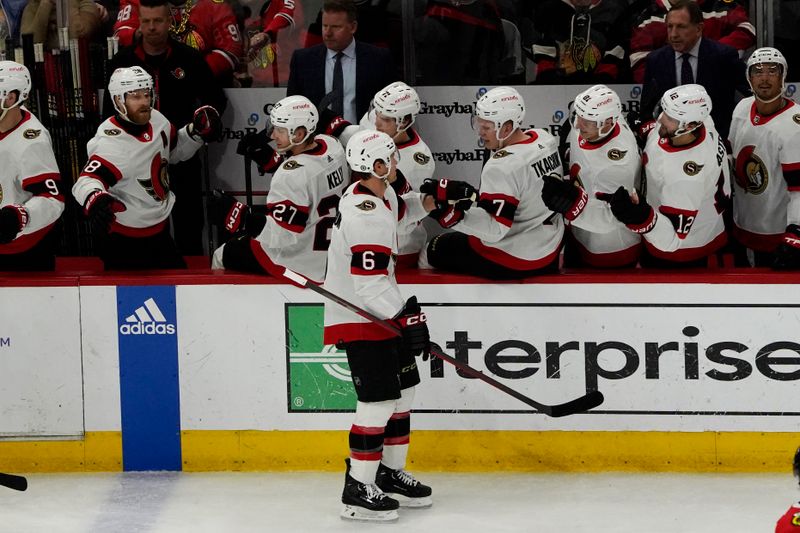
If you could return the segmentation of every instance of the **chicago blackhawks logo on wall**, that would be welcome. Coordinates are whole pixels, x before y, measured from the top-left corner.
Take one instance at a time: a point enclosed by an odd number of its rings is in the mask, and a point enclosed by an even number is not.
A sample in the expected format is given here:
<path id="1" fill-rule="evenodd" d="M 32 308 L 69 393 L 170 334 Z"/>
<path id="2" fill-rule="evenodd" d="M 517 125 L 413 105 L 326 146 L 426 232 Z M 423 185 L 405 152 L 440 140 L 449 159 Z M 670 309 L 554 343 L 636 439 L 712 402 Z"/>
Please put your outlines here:
<path id="1" fill-rule="evenodd" d="M 746 193 L 755 194 L 760 194 L 765 190 L 769 182 L 769 176 L 768 171 L 764 163 L 754 152 L 755 146 L 749 145 L 742 148 L 736 157 L 735 164 L 735 178 L 737 183 Z"/>
<path id="2" fill-rule="evenodd" d="M 160 154 L 156 155 L 151 163 L 150 178 L 138 178 L 137 181 L 154 200 L 162 202 L 166 199 L 169 191 L 168 161 L 162 158 Z"/>

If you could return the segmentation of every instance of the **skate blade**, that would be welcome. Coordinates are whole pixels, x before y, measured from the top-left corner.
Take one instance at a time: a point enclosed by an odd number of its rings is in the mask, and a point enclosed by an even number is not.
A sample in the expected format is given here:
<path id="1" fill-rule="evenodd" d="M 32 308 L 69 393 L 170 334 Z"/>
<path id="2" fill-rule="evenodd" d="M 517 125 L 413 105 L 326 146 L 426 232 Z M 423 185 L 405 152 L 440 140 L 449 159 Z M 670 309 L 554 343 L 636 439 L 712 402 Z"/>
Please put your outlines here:
<path id="1" fill-rule="evenodd" d="M 356 506 L 344 505 L 340 515 L 342 519 L 368 521 L 377 521 L 386 522 L 398 520 L 399 516 L 397 510 L 379 511 L 372 511 Z"/>
<path id="2" fill-rule="evenodd" d="M 411 498 L 400 494 L 394 493 L 386 493 L 390 496 L 398 501 L 401 507 L 408 508 L 419 508 L 430 507 L 433 503 L 432 496 L 423 497 L 415 498 Z"/>

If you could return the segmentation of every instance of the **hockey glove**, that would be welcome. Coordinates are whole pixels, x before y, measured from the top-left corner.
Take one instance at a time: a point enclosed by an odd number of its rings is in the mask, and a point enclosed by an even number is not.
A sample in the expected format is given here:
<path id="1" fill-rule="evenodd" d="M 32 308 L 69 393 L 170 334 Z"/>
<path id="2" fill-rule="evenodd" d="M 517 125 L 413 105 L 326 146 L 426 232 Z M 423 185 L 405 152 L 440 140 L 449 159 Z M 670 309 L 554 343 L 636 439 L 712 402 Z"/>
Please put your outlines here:
<path id="1" fill-rule="evenodd" d="M 29 217 L 27 211 L 23 206 L 15 204 L 11 204 L 3 207 L 0 211 L 0 244 L 4 244 L 9 243 L 14 240 L 22 229 L 27 225 Z"/>
<path id="2" fill-rule="evenodd" d="M 447 229 L 451 228 L 463 219 L 465 215 L 465 212 L 453 206 L 448 206 L 450 207 L 437 208 L 431 211 L 428 216 L 436 220 L 442 228 Z"/>
<path id="3" fill-rule="evenodd" d="M 125 205 L 111 195 L 103 191 L 96 191 L 87 198 L 84 208 L 85 213 L 88 217 L 95 232 L 99 234 L 108 234 L 111 223 L 116 219 L 115 213 L 127 210 Z"/>
<path id="4" fill-rule="evenodd" d="M 237 154 L 247 157 L 255 161 L 262 173 L 271 173 L 275 172 L 283 161 L 283 156 L 276 151 L 269 143 L 269 139 L 265 129 L 258 132 L 246 134 L 239 142 L 237 146 Z"/>
<path id="5" fill-rule="evenodd" d="M 800 269 L 800 226 L 791 223 L 786 229 L 782 241 L 776 249 L 772 268 L 776 270 L 795 270 Z"/>
<path id="6" fill-rule="evenodd" d="M 609 203 L 613 214 L 617 219 L 628 227 L 632 231 L 636 233 L 643 234 L 652 230 L 655 225 L 656 219 L 656 215 L 653 209 L 643 198 L 639 198 L 638 203 L 634 203 L 626 189 L 621 185 L 613 194 L 609 193 L 596 193 L 597 198 Z"/>
<path id="7" fill-rule="evenodd" d="M 656 121 L 652 119 L 643 119 L 638 111 L 629 111 L 626 116 L 626 121 L 634 135 L 640 148 L 644 148 L 647 137 L 652 129 L 656 126 Z"/>
<path id="8" fill-rule="evenodd" d="M 572 183 L 561 179 L 551 174 L 543 177 L 542 199 L 547 207 L 554 212 L 563 214 L 567 220 L 572 221 L 579 216 L 588 203 L 588 195 L 585 190 L 576 183 Z"/>
<path id="9" fill-rule="evenodd" d="M 423 361 L 426 361 L 430 355 L 430 338 L 428 329 L 426 316 L 419 305 L 416 296 L 412 296 L 407 301 L 404 306 L 398 313 L 393 320 L 401 330 L 402 340 L 403 346 L 406 351 L 414 356 L 422 354 Z"/>
<path id="10" fill-rule="evenodd" d="M 228 232 L 232 234 L 245 229 L 246 221 L 246 216 L 249 212 L 249 207 L 232 196 L 219 189 L 215 189 L 209 199 L 209 206 L 212 224 L 218 225 L 223 228 Z"/>
<path id="11" fill-rule="evenodd" d="M 436 204 L 438 210 L 446 211 L 450 206 L 461 211 L 467 211 L 477 199 L 477 190 L 467 182 L 443 178 L 438 180 L 430 179 L 426 179 L 420 187 L 420 192 L 424 194 L 432 196 Z"/>
<path id="12" fill-rule="evenodd" d="M 318 125 L 316 129 L 316 133 L 321 133 L 338 138 L 347 127 L 352 124 L 343 118 L 343 117 L 336 114 L 328 108 L 320 110 L 320 116 Z"/>
<path id="13" fill-rule="evenodd" d="M 222 131 L 222 124 L 220 116 L 217 110 L 211 106 L 206 105 L 199 108 L 194 112 L 193 121 L 189 125 L 187 130 L 190 136 L 196 140 L 201 140 L 206 143 L 218 139 Z"/>

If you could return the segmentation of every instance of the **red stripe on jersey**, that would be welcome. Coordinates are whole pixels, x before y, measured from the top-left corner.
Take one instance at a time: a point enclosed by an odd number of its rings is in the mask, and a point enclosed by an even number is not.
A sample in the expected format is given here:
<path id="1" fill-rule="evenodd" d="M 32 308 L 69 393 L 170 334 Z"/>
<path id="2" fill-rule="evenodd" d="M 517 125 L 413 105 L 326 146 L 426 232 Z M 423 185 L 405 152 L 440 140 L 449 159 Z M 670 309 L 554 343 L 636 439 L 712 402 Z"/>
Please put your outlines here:
<path id="1" fill-rule="evenodd" d="M 597 142 L 591 142 L 585 139 L 579 135 L 579 145 L 582 149 L 589 150 L 595 150 L 601 148 L 613 139 L 619 135 L 620 131 L 620 127 L 619 123 L 617 123 L 611 133 L 599 141 Z"/>
<path id="2" fill-rule="evenodd" d="M 348 342 L 357 341 L 380 341 L 398 337 L 395 334 L 371 322 L 357 322 L 355 323 L 344 323 L 324 326 L 324 331 L 323 340 L 325 344 L 335 345 Z"/>
<path id="3" fill-rule="evenodd" d="M 112 222 L 111 227 L 111 232 L 134 238 L 139 238 L 153 236 L 163 231 L 167 223 L 166 219 L 152 226 L 140 228 L 126 226 L 122 225 L 115 221 Z"/>
<path id="4" fill-rule="evenodd" d="M 388 269 L 391 259 L 392 252 L 390 248 L 378 245 L 364 244 L 351 247 L 352 258 L 351 259 L 351 274 L 364 276 L 375 275 L 388 275 Z"/>
<path id="5" fill-rule="evenodd" d="M 153 140 L 153 132 L 152 125 L 149 121 L 146 127 L 141 133 L 137 134 L 133 134 L 128 130 L 134 125 L 128 126 L 119 122 L 116 117 L 111 117 L 110 121 L 116 126 L 134 138 L 143 143 L 147 143 Z"/>
<path id="6" fill-rule="evenodd" d="M 800 191 L 800 162 L 794 163 L 781 164 L 781 169 L 789 191 Z"/>
<path id="7" fill-rule="evenodd" d="M 299 206 L 288 200 L 267 204 L 269 215 L 283 228 L 296 233 L 302 233 L 308 223 L 309 206 Z"/>
<path id="8" fill-rule="evenodd" d="M 669 206 L 663 205 L 659 207 L 659 212 L 665 215 L 672 223 L 675 231 L 679 238 L 683 239 L 688 235 L 695 220 L 698 212 L 697 210 L 686 210 Z"/>
<path id="9" fill-rule="evenodd" d="M 5 244 L 0 244 L 0 254 L 16 254 L 29 250 L 42 240 L 49 232 L 55 224 L 55 221 L 53 223 L 41 229 L 31 233 L 20 235 L 10 242 Z"/>
<path id="10" fill-rule="evenodd" d="M 793 101 L 785 98 L 786 104 L 783 108 L 772 114 L 768 115 L 761 115 L 758 113 L 755 99 L 751 105 L 749 117 L 750 121 L 753 126 L 762 126 L 791 109 L 796 105 Z"/>
<path id="11" fill-rule="evenodd" d="M 60 174 L 56 172 L 52 173 L 46 173 L 23 179 L 22 184 L 22 188 L 27 191 L 36 196 L 53 198 L 64 203 L 64 197 L 59 188 L 60 182 Z M 55 183 L 48 186 L 45 182 L 52 179 Z M 55 185 L 56 193 L 54 194 L 52 189 Z"/>
<path id="12" fill-rule="evenodd" d="M 419 143 L 421 139 L 417 133 L 413 128 L 409 127 L 406 132 L 409 137 L 408 141 L 397 144 L 397 148 L 400 149 L 407 148 L 414 145 Z"/>
<path id="13" fill-rule="evenodd" d="M 783 233 L 773 234 L 759 234 L 751 232 L 734 225 L 732 229 L 732 234 L 737 241 L 746 247 L 757 251 L 766 252 L 774 252 L 779 244 L 783 241 Z"/>
<path id="14" fill-rule="evenodd" d="M 552 252 L 543 258 L 532 260 L 520 258 L 509 254 L 502 250 L 485 245 L 476 237 L 469 235 L 468 241 L 472 249 L 487 260 L 513 270 L 523 271 L 536 270 L 545 267 L 555 260 L 560 251 L 560 245 Z"/>
<path id="15" fill-rule="evenodd" d="M 583 263 L 590 266 L 595 267 L 605 268 L 626 266 L 635 264 L 639 258 L 641 245 L 642 244 L 638 243 L 628 248 L 611 252 L 594 252 L 589 250 L 570 233 L 569 238 L 574 244 Z"/>
<path id="16" fill-rule="evenodd" d="M 98 181 L 103 184 L 105 189 L 109 189 L 122 179 L 121 171 L 112 163 L 105 159 L 97 155 L 92 155 L 85 166 L 79 177 L 87 177 Z"/>
<path id="17" fill-rule="evenodd" d="M 26 122 L 30 119 L 32 115 L 28 112 L 22 108 L 21 112 L 22 114 L 22 118 L 19 123 L 6 132 L 0 132 L 0 140 L 2 140 L 12 133 L 18 129 Z"/>
<path id="18" fill-rule="evenodd" d="M 698 145 L 704 141 L 706 137 L 706 129 L 704 125 L 693 131 L 699 132 L 695 140 L 685 145 L 679 146 L 675 146 L 670 143 L 668 139 L 659 139 L 658 146 L 668 153 L 674 153 L 690 149 Z"/>
<path id="19" fill-rule="evenodd" d="M 515 197 L 499 193 L 481 193 L 478 201 L 478 205 L 485 210 L 494 218 L 499 222 L 508 227 L 512 226 L 514 214 L 520 201 Z"/>
<path id="20" fill-rule="evenodd" d="M 657 249 L 648 240 L 643 240 L 647 250 L 654 257 L 661 259 L 678 262 L 686 262 L 698 260 L 708 256 L 714 253 L 725 245 L 727 241 L 727 236 L 724 230 L 711 241 L 703 246 L 691 248 L 680 248 L 671 252 L 667 252 Z"/>
<path id="21" fill-rule="evenodd" d="M 267 273 L 279 279 L 284 279 L 283 275 L 285 268 L 273 262 L 266 253 L 260 244 L 256 239 L 250 238 L 250 249 L 259 264 L 264 270 Z"/>

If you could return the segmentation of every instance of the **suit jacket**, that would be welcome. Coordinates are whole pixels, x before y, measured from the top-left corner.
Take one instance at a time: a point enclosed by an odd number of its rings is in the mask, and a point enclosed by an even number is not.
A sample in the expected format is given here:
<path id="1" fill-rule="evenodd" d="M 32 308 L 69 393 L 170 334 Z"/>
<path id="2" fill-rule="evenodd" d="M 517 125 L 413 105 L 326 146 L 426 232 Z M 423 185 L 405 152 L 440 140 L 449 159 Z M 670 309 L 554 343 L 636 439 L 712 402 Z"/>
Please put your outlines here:
<path id="1" fill-rule="evenodd" d="M 357 121 L 368 111 L 371 100 L 378 91 L 394 81 L 394 66 L 390 51 L 356 40 L 356 61 L 355 100 Z M 286 96 L 301 95 L 306 97 L 317 107 L 325 95 L 325 61 L 327 49 L 323 43 L 307 48 L 294 50 L 291 60 Z"/>
<path id="2" fill-rule="evenodd" d="M 739 59 L 737 50 L 732 47 L 703 37 L 699 46 L 696 83 L 704 86 L 712 101 L 712 116 L 717 130 L 723 138 L 727 138 L 735 103 L 735 94 L 737 90 L 744 95 L 750 94 L 745 74 L 745 64 Z M 679 85 L 676 72 L 675 52 L 669 44 L 648 55 L 641 101 L 642 116 L 649 118 L 665 91 Z"/>

